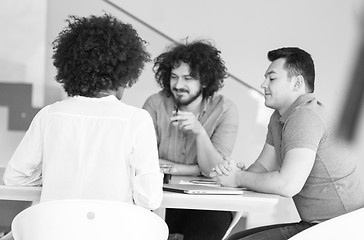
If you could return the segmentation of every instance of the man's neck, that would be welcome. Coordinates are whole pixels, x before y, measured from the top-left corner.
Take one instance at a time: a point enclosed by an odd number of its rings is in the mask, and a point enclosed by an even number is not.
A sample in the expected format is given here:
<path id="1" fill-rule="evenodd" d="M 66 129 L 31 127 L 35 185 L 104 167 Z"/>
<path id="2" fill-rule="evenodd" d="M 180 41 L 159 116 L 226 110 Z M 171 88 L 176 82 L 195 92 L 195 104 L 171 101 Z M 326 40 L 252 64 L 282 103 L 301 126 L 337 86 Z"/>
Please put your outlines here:
<path id="1" fill-rule="evenodd" d="M 198 116 L 200 113 L 203 101 L 202 95 L 196 99 L 188 105 L 184 106 L 180 106 L 179 109 L 182 111 L 191 112 L 196 116 Z"/>
<path id="2" fill-rule="evenodd" d="M 298 94 L 291 98 L 291 100 L 286 103 L 291 103 L 288 105 L 283 109 L 279 109 L 278 111 L 281 116 L 292 106 L 297 99 L 306 94 L 307 93 L 301 93 L 303 94 Z"/>

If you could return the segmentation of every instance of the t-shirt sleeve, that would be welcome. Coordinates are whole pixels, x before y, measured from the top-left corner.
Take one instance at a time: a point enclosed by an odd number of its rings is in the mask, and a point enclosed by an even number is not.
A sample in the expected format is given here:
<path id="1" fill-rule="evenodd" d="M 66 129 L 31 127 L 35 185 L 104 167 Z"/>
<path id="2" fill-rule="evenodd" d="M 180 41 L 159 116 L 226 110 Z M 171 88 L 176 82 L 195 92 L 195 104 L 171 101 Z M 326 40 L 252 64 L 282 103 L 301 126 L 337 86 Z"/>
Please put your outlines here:
<path id="1" fill-rule="evenodd" d="M 149 114 L 151 117 L 153 121 L 154 128 L 157 136 L 157 139 L 159 139 L 158 133 L 157 128 L 158 130 L 157 121 L 158 121 L 157 116 L 157 110 L 159 106 L 158 105 L 157 99 L 154 94 L 146 100 L 142 108 L 149 112 Z"/>
<path id="2" fill-rule="evenodd" d="M 211 139 L 212 143 L 216 149 L 222 156 L 226 158 L 231 156 L 236 140 L 238 130 L 239 120 L 239 116 L 238 111 L 235 105 L 231 101 L 227 106 L 224 112 L 220 123 L 215 130 Z"/>
<path id="3" fill-rule="evenodd" d="M 297 148 L 307 148 L 312 150 L 317 151 L 321 140 L 325 137 L 326 131 L 325 127 L 322 121 L 319 117 L 313 110 L 307 109 L 298 109 L 292 113 L 292 114 L 287 120 L 282 133 L 282 144 L 284 153 L 292 149 Z"/>
<path id="4" fill-rule="evenodd" d="M 268 125 L 268 129 L 266 137 L 266 143 L 272 146 L 274 146 L 274 140 L 272 130 L 273 127 L 272 122 L 274 118 L 274 115 L 272 115 L 270 119 L 270 121 Z"/>
<path id="5" fill-rule="evenodd" d="M 142 108 L 148 111 L 150 115 L 152 118 L 153 122 L 157 122 L 155 121 L 156 119 L 156 103 L 153 97 L 154 96 L 150 96 L 145 102 Z"/>

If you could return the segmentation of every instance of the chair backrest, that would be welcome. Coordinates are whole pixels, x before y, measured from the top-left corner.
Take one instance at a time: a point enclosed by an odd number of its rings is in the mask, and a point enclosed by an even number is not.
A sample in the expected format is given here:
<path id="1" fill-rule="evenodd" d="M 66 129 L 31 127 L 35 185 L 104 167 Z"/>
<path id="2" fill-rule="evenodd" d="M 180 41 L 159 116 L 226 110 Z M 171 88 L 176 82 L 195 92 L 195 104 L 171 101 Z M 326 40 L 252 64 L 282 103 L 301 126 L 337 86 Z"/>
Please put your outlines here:
<path id="1" fill-rule="evenodd" d="M 290 240 L 300 240 L 323 239 L 341 240 L 344 239 L 364 239 L 364 231 L 362 230 L 364 219 L 364 208 L 359 209 L 331 219 L 316 225 L 305 230 L 293 236 Z"/>
<path id="2" fill-rule="evenodd" d="M 40 203 L 32 206 L 19 213 L 14 219 L 12 223 L 12 229 L 14 240 L 70 240 L 74 239 L 81 240 L 96 240 L 105 239 L 109 240 L 118 239 L 139 240 L 143 239 L 158 240 L 164 240 L 168 238 L 168 228 L 165 222 L 158 216 L 152 212 L 141 207 L 126 203 L 96 200 L 57 200 Z"/>

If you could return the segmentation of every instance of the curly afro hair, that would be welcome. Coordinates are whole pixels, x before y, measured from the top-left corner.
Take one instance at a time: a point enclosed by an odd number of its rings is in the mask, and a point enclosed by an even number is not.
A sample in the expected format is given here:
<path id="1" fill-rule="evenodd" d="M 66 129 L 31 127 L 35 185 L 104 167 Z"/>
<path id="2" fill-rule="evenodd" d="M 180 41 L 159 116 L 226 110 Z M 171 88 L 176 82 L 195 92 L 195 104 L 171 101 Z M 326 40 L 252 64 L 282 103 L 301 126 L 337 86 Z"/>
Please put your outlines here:
<path id="1" fill-rule="evenodd" d="M 140 38 L 137 32 L 130 24 L 126 24 L 107 13 L 102 16 L 96 16 L 82 17 L 70 16 L 67 20 L 68 26 L 63 29 L 53 43 L 54 54 L 53 55 L 54 65 L 57 69 L 56 81 L 61 83 L 68 96 L 73 96 L 78 95 L 88 97 L 95 97 L 100 90 L 115 90 L 120 87 L 130 87 L 136 82 L 142 71 L 146 62 L 150 61 L 150 56 L 145 47 L 146 41 Z"/>
<path id="2" fill-rule="evenodd" d="M 228 77 L 227 69 L 226 69 L 224 61 L 219 57 L 221 52 L 214 47 L 210 42 L 202 40 L 203 41 L 195 41 L 191 43 L 183 44 L 179 44 L 173 47 L 166 52 L 158 56 L 154 61 L 154 66 L 153 68 L 156 80 L 166 94 L 170 96 L 172 93 L 170 87 L 170 78 L 172 69 L 178 67 L 183 62 L 188 64 L 191 71 L 190 75 L 196 79 L 199 79 L 202 86 L 204 86 L 202 94 L 204 98 L 211 96 L 223 86 L 224 79 Z"/>

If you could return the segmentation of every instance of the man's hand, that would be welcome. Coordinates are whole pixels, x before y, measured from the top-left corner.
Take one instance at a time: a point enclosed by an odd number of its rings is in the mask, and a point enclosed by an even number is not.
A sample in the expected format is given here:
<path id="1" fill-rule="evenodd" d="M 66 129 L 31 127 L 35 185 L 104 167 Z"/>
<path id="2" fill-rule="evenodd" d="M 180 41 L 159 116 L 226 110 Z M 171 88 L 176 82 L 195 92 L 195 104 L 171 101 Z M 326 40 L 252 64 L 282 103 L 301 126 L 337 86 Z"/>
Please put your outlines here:
<path id="1" fill-rule="evenodd" d="M 246 170 L 246 168 L 243 162 L 236 162 L 232 160 L 223 160 L 213 168 L 213 170 L 210 175 L 210 177 L 214 177 L 217 175 L 221 176 L 222 175 L 229 175 L 230 171 L 232 171 L 233 167 L 232 169 L 231 165 L 235 165 L 238 169 L 242 170 Z"/>
<path id="2" fill-rule="evenodd" d="M 191 112 L 178 111 L 178 113 L 177 114 L 174 110 L 173 114 L 172 118 L 171 116 L 172 125 L 175 126 L 184 131 L 190 131 L 194 134 L 196 135 L 203 131 L 204 129 L 200 122 L 199 122 L 197 117 Z"/>
<path id="3" fill-rule="evenodd" d="M 241 170 L 246 170 L 246 167 L 244 163 L 242 162 L 237 162 L 237 167 Z"/>
<path id="4" fill-rule="evenodd" d="M 230 166 L 230 162 L 231 161 L 223 160 L 214 167 L 212 173 L 209 175 L 212 177 L 224 175 L 229 175 L 229 172 L 233 169 Z M 213 176 L 210 175 L 212 174 Z"/>
<path id="5" fill-rule="evenodd" d="M 187 175 L 196 176 L 200 175 L 200 171 L 201 172 L 199 167 L 197 164 L 193 165 L 186 164 L 176 163 L 175 162 L 163 159 L 159 159 L 159 163 L 161 170 L 163 173 L 167 173 L 173 175 Z M 168 168 L 167 170 L 163 169 L 167 164 Z"/>
<path id="6" fill-rule="evenodd" d="M 225 160 L 216 165 L 217 166 L 213 169 L 214 171 L 210 174 L 210 178 L 211 177 L 218 182 L 223 186 L 234 187 L 239 187 L 238 182 L 239 174 L 241 174 L 241 171 L 246 169 L 244 164 L 242 162 L 236 163 L 236 162 L 232 160 L 228 161 Z"/>

